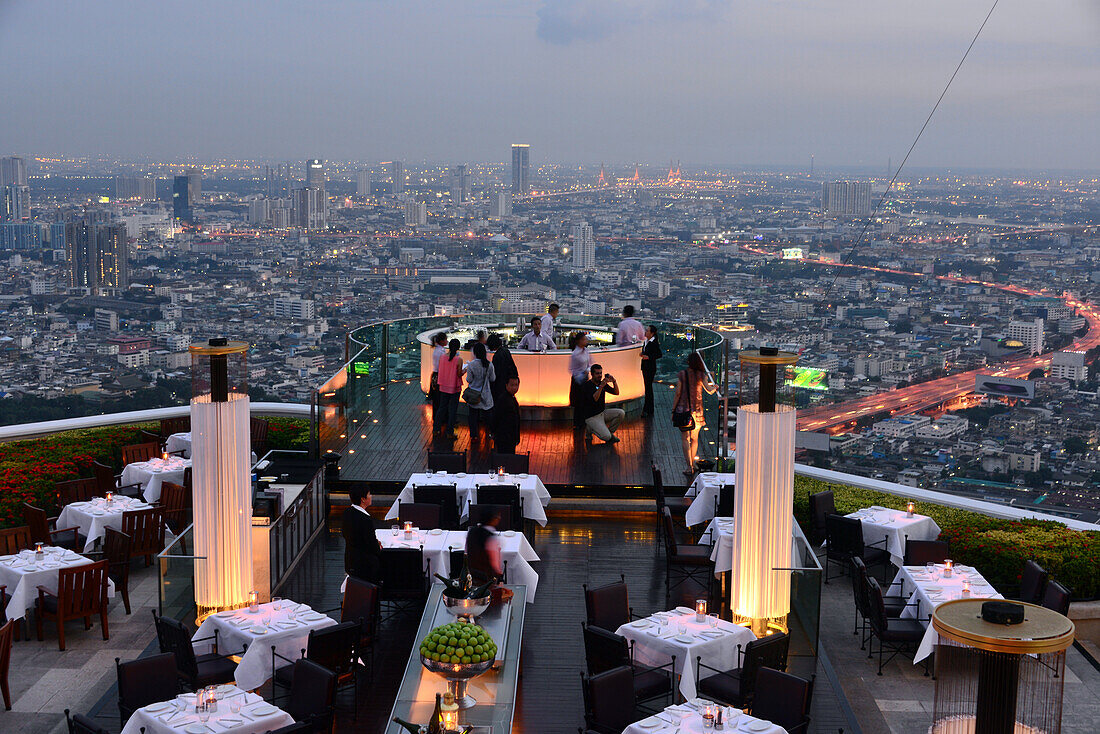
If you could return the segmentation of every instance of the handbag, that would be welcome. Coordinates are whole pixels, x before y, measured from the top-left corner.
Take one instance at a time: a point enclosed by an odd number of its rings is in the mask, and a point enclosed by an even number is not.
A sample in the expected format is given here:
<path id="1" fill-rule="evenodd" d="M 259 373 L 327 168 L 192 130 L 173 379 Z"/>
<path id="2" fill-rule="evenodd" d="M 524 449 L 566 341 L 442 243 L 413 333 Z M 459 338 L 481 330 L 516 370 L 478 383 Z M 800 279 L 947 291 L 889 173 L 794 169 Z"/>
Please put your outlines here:
<path id="1" fill-rule="evenodd" d="M 481 392 L 469 386 L 462 391 L 462 398 L 468 405 L 475 406 L 481 403 L 482 397 Z"/>
<path id="2" fill-rule="evenodd" d="M 692 396 L 691 391 L 690 380 L 686 372 L 683 372 L 685 389 L 687 400 L 687 409 L 685 410 L 677 406 L 672 413 L 672 423 L 676 427 L 686 431 L 695 429 L 695 421 L 692 406 Z"/>

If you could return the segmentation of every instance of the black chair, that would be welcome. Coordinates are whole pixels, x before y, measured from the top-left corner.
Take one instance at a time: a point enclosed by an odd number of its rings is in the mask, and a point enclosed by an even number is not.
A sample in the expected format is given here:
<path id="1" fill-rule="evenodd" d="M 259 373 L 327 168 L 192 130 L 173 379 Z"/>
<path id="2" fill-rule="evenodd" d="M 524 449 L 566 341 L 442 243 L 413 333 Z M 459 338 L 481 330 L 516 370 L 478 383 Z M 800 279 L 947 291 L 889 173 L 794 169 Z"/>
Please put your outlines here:
<path id="1" fill-rule="evenodd" d="M 797 676 L 768 667 L 763 667 L 757 672 L 756 689 L 749 712 L 752 716 L 772 723 L 783 728 L 790 734 L 803 734 L 807 732 L 810 720 L 809 714 L 813 691 L 815 676 L 808 680 Z"/>
<path id="2" fill-rule="evenodd" d="M 871 644 L 867 657 L 872 657 L 874 653 L 874 639 L 879 641 L 879 658 L 877 675 L 881 676 L 883 666 L 897 655 L 908 651 L 913 652 L 924 637 L 925 629 L 921 622 L 916 619 L 891 618 L 887 614 L 882 590 L 876 579 L 867 576 L 867 606 Z M 888 648 L 891 653 L 889 657 L 884 659 L 884 653 Z M 929 675 L 926 662 L 925 667 L 925 675 Z"/>
<path id="3" fill-rule="evenodd" d="M 1059 613 L 1064 616 L 1068 616 L 1071 598 L 1071 591 L 1061 583 L 1055 580 L 1049 580 L 1044 589 L 1041 606 Z"/>
<path id="4" fill-rule="evenodd" d="M 480 503 L 469 506 L 468 523 L 470 527 L 485 523 L 494 516 L 500 518 L 495 527 L 499 531 L 518 530 L 522 531 L 522 524 L 517 528 L 512 521 L 512 509 L 510 505 L 502 504 L 488 504 Z"/>
<path id="5" fill-rule="evenodd" d="M 734 514 L 735 500 L 735 485 L 731 484 L 722 484 L 719 488 L 719 492 L 715 498 L 714 517 L 732 517 Z"/>
<path id="6" fill-rule="evenodd" d="M 853 635 L 859 633 L 861 637 L 861 650 L 865 648 L 867 631 L 869 623 L 868 597 L 867 580 L 869 576 L 867 569 L 862 560 L 858 557 L 852 559 L 853 568 L 851 578 L 856 617 L 853 629 Z M 884 593 L 883 597 L 886 613 L 889 618 L 899 618 L 906 607 L 919 607 L 919 603 L 910 604 L 904 595 L 890 595 Z"/>
<path id="7" fill-rule="evenodd" d="M 849 571 L 851 567 L 851 558 L 860 557 L 868 567 L 879 565 L 886 571 L 889 567 L 890 557 L 885 547 L 886 539 L 871 544 L 865 543 L 861 520 L 834 514 L 826 517 L 826 532 L 827 538 L 825 583 Z M 831 563 L 840 564 L 843 573 L 829 577 L 828 568 Z"/>
<path id="8" fill-rule="evenodd" d="M 309 730 L 318 734 L 330 734 L 333 728 L 334 708 L 334 700 L 338 674 L 309 659 L 303 658 L 294 662 L 293 681 L 287 702 L 283 708 L 296 722 L 307 722 L 310 726 Z"/>
<path id="9" fill-rule="evenodd" d="M 489 465 L 491 470 L 499 467 L 503 467 L 507 473 L 512 474 L 529 473 L 530 459 L 530 453 L 505 454 L 494 452 L 490 453 Z"/>
<path id="10" fill-rule="evenodd" d="M 634 674 L 630 666 L 620 666 L 589 676 L 580 672 L 585 715 L 585 725 L 590 733 L 599 734 L 619 734 L 635 720 L 634 707 L 623 704 L 634 696 Z"/>
<path id="11" fill-rule="evenodd" d="M 1025 562 L 1021 577 L 1020 592 L 1017 600 L 1033 604 L 1041 604 L 1049 576 L 1048 572 L 1035 562 L 1029 559 Z"/>
<path id="12" fill-rule="evenodd" d="M 463 548 L 449 550 L 450 571 L 449 578 L 458 578 L 466 562 L 465 551 Z"/>
<path id="13" fill-rule="evenodd" d="M 399 503 L 399 523 L 411 522 L 414 527 L 425 529 L 433 529 L 441 527 L 440 521 L 441 509 L 439 505 L 429 503 L 411 502 Z"/>
<path id="14" fill-rule="evenodd" d="M 923 566 L 927 563 L 942 563 L 948 557 L 949 551 L 948 544 L 944 541 L 910 540 L 906 536 L 903 566 Z"/>
<path id="15" fill-rule="evenodd" d="M 670 511 L 666 506 L 662 513 L 662 517 L 664 530 L 662 534 L 665 546 L 666 586 L 666 600 L 669 599 L 675 573 L 676 577 L 675 583 L 680 584 L 688 580 L 693 580 L 703 585 L 709 598 L 714 578 L 714 562 L 710 560 L 711 547 L 694 543 L 681 544 L 677 541 Z"/>
<path id="16" fill-rule="evenodd" d="M 585 584 L 581 584 L 584 591 L 587 623 L 606 630 L 614 630 L 636 618 L 629 605 L 628 590 L 624 576 L 620 576 L 620 581 L 596 587 L 590 588 Z"/>
<path id="17" fill-rule="evenodd" d="M 353 719 L 357 719 L 358 683 L 357 647 L 361 634 L 360 621 L 357 619 L 321 629 L 311 630 L 303 657 L 334 673 L 336 677 L 336 688 L 350 686 L 353 691 Z M 292 660 L 279 655 L 274 644 L 271 648 L 274 683 L 293 690 L 294 679 L 298 669 L 296 660 Z M 288 664 L 277 667 L 280 660 Z"/>
<path id="18" fill-rule="evenodd" d="M 380 616 L 380 587 L 365 580 L 349 576 L 346 583 L 341 608 L 341 622 L 360 621 L 360 637 L 357 649 L 361 660 L 364 655 L 369 655 L 372 661 L 368 669 L 373 676 L 374 658 L 374 648 L 377 640 L 378 624 Z"/>
<path id="19" fill-rule="evenodd" d="M 421 504 L 433 504 L 440 507 L 440 527 L 447 530 L 457 530 L 459 526 L 459 512 L 456 485 L 431 485 L 429 486 L 414 486 L 413 491 L 414 502 Z"/>
<path id="20" fill-rule="evenodd" d="M 514 485 L 498 485 L 492 486 L 478 485 L 476 492 L 476 500 L 478 504 L 501 505 L 507 505 L 510 509 L 509 529 L 517 529 L 522 530 L 524 521 L 523 504 L 519 487 Z"/>
<path id="21" fill-rule="evenodd" d="M 445 471 L 451 473 L 467 472 L 467 460 L 465 452 L 428 452 L 428 470 L 433 472 L 438 471 Z"/>
<path id="22" fill-rule="evenodd" d="M 178 694 L 179 686 L 175 656 L 170 651 L 159 654 L 122 663 L 115 657 L 120 720 L 123 725 L 137 709 L 155 703 L 172 699 Z"/>
<path id="23" fill-rule="evenodd" d="M 652 468 L 653 485 L 656 505 L 657 517 L 656 539 L 659 545 L 664 529 L 662 518 L 663 511 L 666 507 L 674 517 L 683 518 L 692 500 L 683 496 L 670 498 L 665 495 L 661 470 L 654 464 Z"/>
<path id="24" fill-rule="evenodd" d="M 314 731 L 314 724 L 310 721 L 294 723 L 278 729 L 269 731 L 265 734 L 309 734 Z"/>
<path id="25" fill-rule="evenodd" d="M 644 704 L 659 698 L 669 699 L 674 695 L 676 678 L 675 671 L 675 656 L 666 664 L 659 666 L 646 666 L 636 663 L 633 656 L 633 646 L 622 636 L 599 627 L 582 623 L 587 673 L 592 676 L 623 666 L 627 667 L 632 673 L 633 700 L 637 706 L 645 708 Z M 646 710 L 662 710 L 664 705 L 658 705 L 656 709 Z"/>
<path id="26" fill-rule="evenodd" d="M 182 623 L 172 618 L 160 616 L 152 610 L 160 649 L 162 653 L 171 653 L 175 656 L 177 674 L 180 681 L 191 690 L 197 690 L 209 685 L 231 683 L 234 679 L 234 672 L 237 664 L 230 657 L 218 653 L 218 637 L 216 629 L 214 635 L 193 640 Z M 214 652 L 196 655 L 193 643 L 209 641 L 213 641 Z"/>
<path id="27" fill-rule="evenodd" d="M 82 714 L 77 714 L 70 716 L 70 710 L 65 708 L 64 712 L 66 719 L 67 727 L 69 734 L 111 734 L 107 728 L 96 725 L 92 719 Z"/>
<path id="28" fill-rule="evenodd" d="M 810 539 L 816 546 L 826 540 L 826 519 L 829 515 L 836 514 L 834 493 L 830 490 L 809 495 L 809 507 L 811 518 L 811 526 Z"/>
<path id="29" fill-rule="evenodd" d="M 703 664 L 698 656 L 696 660 L 696 687 L 699 695 L 738 708 L 744 708 L 751 703 L 756 689 L 758 671 L 765 666 L 780 670 L 786 669 L 790 637 L 784 633 L 776 633 L 749 642 L 744 648 L 738 645 L 738 668 L 723 671 Z M 711 673 L 704 676 L 704 672 Z"/>
<path id="30" fill-rule="evenodd" d="M 380 565 L 381 569 L 380 600 L 394 607 L 394 613 L 404 610 L 419 610 L 426 601 L 429 587 L 429 577 L 425 570 L 422 549 L 400 548 L 383 548 L 381 554 Z"/>

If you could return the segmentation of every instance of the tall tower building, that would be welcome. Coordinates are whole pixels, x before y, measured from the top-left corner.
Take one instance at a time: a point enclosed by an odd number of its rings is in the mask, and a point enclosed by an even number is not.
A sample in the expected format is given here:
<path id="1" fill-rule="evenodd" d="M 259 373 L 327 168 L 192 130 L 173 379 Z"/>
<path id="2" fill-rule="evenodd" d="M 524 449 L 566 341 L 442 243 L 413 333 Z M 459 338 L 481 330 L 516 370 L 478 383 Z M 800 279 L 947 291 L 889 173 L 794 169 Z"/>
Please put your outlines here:
<path id="1" fill-rule="evenodd" d="M 155 200 L 155 179 L 149 176 L 139 175 L 116 175 L 114 182 L 115 198 L 120 199 L 139 199 L 145 201 Z"/>
<path id="2" fill-rule="evenodd" d="M 847 181 L 827 181 L 822 183 L 822 212 L 828 216 L 842 216 L 865 217 L 871 215 L 871 191 L 869 182 Z"/>
<path id="3" fill-rule="evenodd" d="M 511 175 L 511 190 L 514 195 L 525 195 L 530 191 L 529 180 L 529 152 L 530 146 L 526 144 L 512 144 L 511 149 L 512 154 Z"/>
<path id="4" fill-rule="evenodd" d="M 406 225 L 411 226 L 422 226 L 427 224 L 427 213 L 426 202 L 410 199 L 405 202 L 404 211 L 404 220 Z"/>
<path id="5" fill-rule="evenodd" d="M 24 186 L 28 185 L 26 163 L 22 157 L 16 156 L 4 157 L 0 159 L 0 187 L 5 185 L 12 184 Z"/>
<path id="6" fill-rule="evenodd" d="M 174 219 L 184 222 L 190 223 L 194 221 L 193 212 L 193 200 L 191 197 L 191 188 L 189 184 L 189 177 L 185 175 L 174 176 L 173 183 L 173 192 L 172 196 L 173 206 L 173 215 Z"/>
<path id="7" fill-rule="evenodd" d="M 66 259 L 69 271 L 69 286 L 74 287 L 105 287 L 126 288 L 129 284 L 129 247 L 125 225 L 98 224 L 85 220 L 77 222 L 70 222 L 65 225 Z"/>
<path id="8" fill-rule="evenodd" d="M 592 227 L 586 222 L 579 222 L 573 226 L 573 263 L 574 267 L 585 269 L 595 269 L 595 241 Z"/>
<path id="9" fill-rule="evenodd" d="M 9 183 L 0 187 L 0 222 L 18 222 L 31 219 L 31 212 L 29 190 L 29 186 L 13 183 Z"/>
<path id="10" fill-rule="evenodd" d="M 451 170 L 451 184 L 450 189 L 452 201 L 456 204 L 462 204 L 469 200 L 469 187 L 470 189 L 468 169 L 466 164 L 461 164 L 454 166 Z"/>
<path id="11" fill-rule="evenodd" d="M 396 161 L 387 162 L 383 164 L 392 182 L 391 194 L 398 195 L 405 191 L 405 184 L 406 182 L 403 162 L 394 160 Z"/>
<path id="12" fill-rule="evenodd" d="M 496 191 L 491 195 L 490 216 L 493 218 L 500 219 L 512 215 L 512 194 L 508 191 Z"/>
<path id="13" fill-rule="evenodd" d="M 1011 320 L 1006 330 L 1006 336 L 1010 339 L 1018 340 L 1024 344 L 1030 354 L 1034 355 L 1043 353 L 1044 341 L 1044 322 L 1042 318 L 1037 318 L 1031 321 L 1023 321 Z"/>
<path id="14" fill-rule="evenodd" d="M 311 159 L 306 161 L 306 187 L 311 188 L 326 189 L 326 175 L 323 161 L 319 159 Z"/>
<path id="15" fill-rule="evenodd" d="M 188 184 L 190 202 L 193 207 L 200 199 L 202 192 L 202 172 L 197 168 L 191 166 L 186 173 Z"/>
<path id="16" fill-rule="evenodd" d="M 371 196 L 371 173 L 369 169 L 360 169 L 357 173 L 357 196 L 367 197 Z"/>
<path id="17" fill-rule="evenodd" d="M 306 187 L 295 190 L 292 202 L 295 215 L 293 218 L 296 225 L 307 229 L 327 229 L 327 199 L 323 188 Z"/>

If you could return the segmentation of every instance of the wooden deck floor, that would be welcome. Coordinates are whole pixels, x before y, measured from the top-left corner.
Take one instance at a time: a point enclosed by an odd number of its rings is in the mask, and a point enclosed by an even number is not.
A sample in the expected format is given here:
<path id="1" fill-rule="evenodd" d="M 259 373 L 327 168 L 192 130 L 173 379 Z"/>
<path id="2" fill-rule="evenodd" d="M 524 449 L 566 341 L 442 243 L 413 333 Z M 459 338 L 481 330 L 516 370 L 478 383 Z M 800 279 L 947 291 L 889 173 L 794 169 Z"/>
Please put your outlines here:
<path id="1" fill-rule="evenodd" d="M 648 418 L 630 414 L 618 431 L 619 444 L 604 444 L 598 440 L 588 440 L 567 421 L 524 421 L 518 452 L 531 454 L 531 468 L 553 492 L 568 489 L 597 491 L 604 496 L 629 496 L 637 493 L 634 488 L 651 484 L 651 465 L 656 464 L 662 471 L 666 486 L 684 485 L 684 463 L 679 430 L 670 424 L 672 390 L 658 385 L 655 417 Z M 343 479 L 402 486 L 411 474 L 425 469 L 428 451 L 467 451 L 471 471 L 489 470 L 490 440 L 472 443 L 464 417 L 460 421 L 456 440 L 432 439 L 431 408 L 415 384 L 395 383 L 373 394 L 367 413 L 349 426 L 349 437 L 340 466 Z M 717 428 L 705 428 L 702 437 L 704 455 L 714 458 Z"/>

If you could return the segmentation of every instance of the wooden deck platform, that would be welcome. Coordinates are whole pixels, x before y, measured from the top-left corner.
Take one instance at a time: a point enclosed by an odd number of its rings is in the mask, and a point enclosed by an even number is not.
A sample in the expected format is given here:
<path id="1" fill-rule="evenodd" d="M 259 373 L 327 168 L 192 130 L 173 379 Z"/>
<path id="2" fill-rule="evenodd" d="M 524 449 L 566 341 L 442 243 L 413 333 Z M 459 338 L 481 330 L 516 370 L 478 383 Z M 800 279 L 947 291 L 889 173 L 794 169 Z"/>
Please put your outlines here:
<path id="1" fill-rule="evenodd" d="M 652 485 L 651 467 L 654 463 L 661 469 L 666 486 L 675 487 L 685 484 L 680 432 L 670 422 L 673 391 L 666 386 L 656 386 L 656 415 L 650 418 L 630 414 L 617 433 L 620 443 L 607 445 L 596 439 L 585 441 L 582 432 L 574 430 L 570 421 L 524 421 L 518 453 L 530 453 L 531 472 L 538 475 L 553 493 L 574 493 L 616 497 L 637 495 L 637 487 Z M 472 445 L 465 418 L 461 417 L 456 440 L 432 439 L 431 407 L 416 384 L 392 383 L 384 390 L 375 392 L 368 407 L 371 412 L 351 417 L 360 419 L 348 425 L 350 437 L 340 463 L 341 479 L 376 483 L 381 489 L 404 485 L 410 474 L 425 470 L 428 451 L 466 451 L 471 471 L 488 471 L 491 443 L 487 438 Z M 700 440 L 705 457 L 715 457 L 717 427 L 706 427 Z"/>

